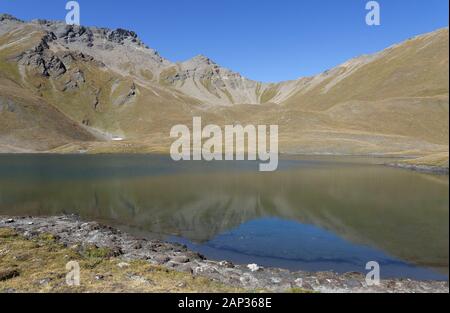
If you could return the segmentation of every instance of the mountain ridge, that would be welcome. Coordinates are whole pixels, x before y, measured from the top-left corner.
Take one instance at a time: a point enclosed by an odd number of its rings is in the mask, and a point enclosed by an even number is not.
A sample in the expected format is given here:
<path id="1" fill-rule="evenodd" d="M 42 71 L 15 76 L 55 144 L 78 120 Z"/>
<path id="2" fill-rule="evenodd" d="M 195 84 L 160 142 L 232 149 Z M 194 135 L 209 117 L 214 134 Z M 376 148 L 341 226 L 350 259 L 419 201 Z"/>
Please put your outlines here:
<path id="1" fill-rule="evenodd" d="M 64 25 L 64 23 L 39 20 L 24 22 L 8 15 L 0 15 L 0 85 L 14 85 L 18 94 L 23 94 L 22 100 L 37 97 L 40 101 L 62 113 L 71 123 L 89 134 L 61 144 L 48 139 L 51 144 L 33 148 L 37 151 L 72 152 L 77 151 L 100 152 L 168 152 L 170 127 L 179 123 L 191 125 L 193 116 L 202 116 L 204 122 L 222 125 L 233 123 L 252 124 L 280 124 L 280 152 L 309 154 L 414 155 L 420 156 L 448 152 L 448 27 L 409 39 L 372 55 L 359 56 L 321 74 L 278 83 L 263 83 L 247 79 L 238 73 L 222 67 L 206 56 L 199 55 L 185 61 L 174 63 L 164 58 L 155 50 L 146 46 L 134 32 L 126 30 Z M 0 144 L 20 150 L 24 146 L 23 137 L 15 141 L 0 132 Z M 111 142 L 116 137 L 124 138 L 124 142 Z M 0 91 L 0 98 L 7 98 Z"/>
<path id="2" fill-rule="evenodd" d="M 89 50 L 84 48 L 93 48 L 96 41 L 103 40 L 102 44 L 97 45 L 104 50 L 112 50 L 121 46 L 130 47 L 145 53 L 146 60 L 133 58 L 125 51 L 125 59 L 120 54 L 124 51 L 120 50 L 114 56 L 117 60 L 112 60 L 103 53 L 92 56 L 97 59 L 106 59 L 106 64 L 120 73 L 127 75 L 130 71 L 139 78 L 148 79 L 150 75 L 152 82 L 164 83 L 200 100 L 209 103 L 226 105 L 235 104 L 258 104 L 272 102 L 279 104 L 283 103 L 292 93 L 297 92 L 299 83 L 304 83 L 307 88 L 311 88 L 314 82 L 339 70 L 349 68 L 353 70 L 375 60 L 385 53 L 403 44 L 396 44 L 376 53 L 358 56 L 343 63 L 330 70 L 308 77 L 300 77 L 296 80 L 266 83 L 244 78 L 242 75 L 219 65 L 206 56 L 200 54 L 190 59 L 180 62 L 173 62 L 160 56 L 156 50 L 149 47 L 142 42 L 134 31 L 127 30 L 119 28 L 114 30 L 105 28 L 66 25 L 64 22 L 43 20 L 34 20 L 28 23 L 7 14 L 3 14 L 0 21 L 7 20 L 25 25 L 32 24 L 39 25 L 53 37 L 56 42 L 61 38 L 70 49 L 79 50 L 88 54 Z M 133 63 L 138 64 L 152 74 L 142 75 L 132 68 L 126 69 L 126 63 Z M 432 32 L 413 37 L 406 41 L 416 40 L 442 32 L 448 32 L 448 26 Z M 237 95 L 229 91 L 237 88 L 245 89 L 245 95 L 241 94 Z M 185 86 L 186 82 L 193 84 L 197 90 Z M 114 43 L 119 45 L 115 47 L 107 43 Z"/>

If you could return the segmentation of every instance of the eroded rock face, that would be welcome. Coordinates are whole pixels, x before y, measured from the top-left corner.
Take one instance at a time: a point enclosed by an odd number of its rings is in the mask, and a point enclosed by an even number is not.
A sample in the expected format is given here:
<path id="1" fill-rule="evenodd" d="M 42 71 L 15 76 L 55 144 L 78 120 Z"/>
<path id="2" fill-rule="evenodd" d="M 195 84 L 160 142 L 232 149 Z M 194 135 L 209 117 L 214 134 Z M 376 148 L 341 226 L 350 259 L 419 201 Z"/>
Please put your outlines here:
<path id="1" fill-rule="evenodd" d="M 70 78 L 65 84 L 63 92 L 64 91 L 70 91 L 78 89 L 81 85 L 85 83 L 86 80 L 85 79 L 84 73 L 80 70 L 76 70 L 75 72 L 71 74 Z"/>
<path id="2" fill-rule="evenodd" d="M 128 39 L 132 41 L 133 42 L 138 42 L 138 38 L 136 33 L 135 32 L 118 28 L 120 29 L 112 30 L 114 31 L 109 31 L 107 35 L 108 40 L 121 44 L 123 44 L 126 39 Z"/>
<path id="3" fill-rule="evenodd" d="M 225 105 L 237 103 L 260 103 L 258 88 L 262 92 L 268 85 L 260 83 L 245 78 L 238 73 L 232 71 L 222 67 L 204 55 L 199 55 L 191 59 L 180 63 L 165 70 L 160 77 L 160 80 L 167 84 L 171 85 L 182 90 L 188 94 L 195 94 L 197 98 L 211 102 L 219 103 Z"/>
<path id="4" fill-rule="evenodd" d="M 37 72 L 46 77 L 58 78 L 64 74 L 73 67 L 74 62 L 78 61 L 87 62 L 93 62 L 97 66 L 102 67 L 105 65 L 101 62 L 95 61 L 93 57 L 82 52 L 72 51 L 55 52 L 50 49 L 50 44 L 59 38 L 52 32 L 47 32 L 38 45 L 33 49 L 29 50 L 17 57 L 17 61 L 22 65 L 28 66 L 36 70 Z M 76 69 L 71 78 L 66 84 L 66 89 L 71 90 L 79 87 L 85 80 L 84 75 L 81 71 Z"/>
<path id="5" fill-rule="evenodd" d="M 30 23 L 35 26 L 38 31 L 43 31 L 47 33 L 39 50 L 33 55 L 28 54 L 24 56 L 24 64 L 34 66 L 43 76 L 58 77 L 64 73 L 64 66 L 67 71 L 73 61 L 70 57 L 64 58 L 60 55 L 51 54 L 46 50 L 59 51 L 69 51 L 93 56 L 95 62 L 105 65 L 110 69 L 120 74 L 135 76 L 139 79 L 148 80 L 148 76 L 141 73 L 151 73 L 152 81 L 179 89 L 188 95 L 210 103 L 220 103 L 225 105 L 235 103 L 258 103 L 261 91 L 256 92 L 256 88 L 263 90 L 262 85 L 256 82 L 244 78 L 239 74 L 221 67 L 210 59 L 201 55 L 185 62 L 173 63 L 161 57 L 157 51 L 144 45 L 135 32 L 119 28 L 114 30 L 104 28 L 86 27 L 44 20 L 36 20 Z M 132 88 L 129 94 L 115 103 L 128 103 L 135 95 Z M 77 89 L 77 83 L 73 82 L 68 84 L 66 90 Z"/>
<path id="6" fill-rule="evenodd" d="M 39 45 L 33 49 L 24 53 L 18 57 L 18 62 L 23 65 L 28 66 L 34 69 L 44 76 L 49 77 L 58 77 L 64 74 L 67 70 L 66 66 L 62 61 L 56 54 L 49 50 L 49 42 L 55 39 L 54 34 L 49 32 L 47 35 L 43 37 Z"/>
<path id="7" fill-rule="evenodd" d="M 80 42 L 86 44 L 87 46 L 92 47 L 93 45 L 94 36 L 92 31 L 88 28 L 82 26 L 72 25 L 66 25 L 65 27 L 57 32 L 56 35 L 58 39 L 63 39 L 66 43 L 73 42 Z"/>
<path id="8" fill-rule="evenodd" d="M 51 53 L 47 51 L 41 52 L 37 51 L 27 54 L 23 55 L 20 60 L 20 63 L 35 69 L 42 75 L 48 77 L 58 77 L 66 73 L 67 69 L 63 62 L 55 55 Z"/>
<path id="9" fill-rule="evenodd" d="M 53 33 L 58 41 L 67 44 L 78 44 L 81 46 L 85 46 L 90 48 L 94 46 L 96 42 L 101 46 L 106 47 L 105 41 L 110 42 L 109 46 L 112 50 L 115 46 L 115 45 L 134 44 L 138 46 L 145 47 L 135 32 L 119 28 L 114 30 L 104 28 L 88 27 L 73 25 L 69 25 L 59 22 L 54 22 L 43 20 L 36 20 L 32 22 L 38 25 L 45 30 Z"/>

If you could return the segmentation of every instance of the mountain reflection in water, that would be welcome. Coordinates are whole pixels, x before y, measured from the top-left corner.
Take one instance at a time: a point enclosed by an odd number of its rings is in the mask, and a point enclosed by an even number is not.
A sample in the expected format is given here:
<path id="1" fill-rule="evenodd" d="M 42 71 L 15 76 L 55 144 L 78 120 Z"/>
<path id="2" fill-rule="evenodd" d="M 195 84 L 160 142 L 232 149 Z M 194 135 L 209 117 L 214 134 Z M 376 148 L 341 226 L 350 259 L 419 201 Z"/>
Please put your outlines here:
<path id="1" fill-rule="evenodd" d="M 259 173 L 255 162 L 188 162 L 176 163 L 163 156 L 110 155 L 90 156 L 0 156 L 0 215 L 51 215 L 75 213 L 86 219 L 92 219 L 124 228 L 136 234 L 181 242 L 211 258 L 232 260 L 241 263 L 257 263 L 262 265 L 307 270 L 364 271 L 367 261 L 380 261 L 383 276 L 425 279 L 448 279 L 449 225 L 449 176 L 435 176 L 370 164 L 374 160 L 349 158 L 297 158 L 281 160 L 279 171 L 272 173 Z"/>

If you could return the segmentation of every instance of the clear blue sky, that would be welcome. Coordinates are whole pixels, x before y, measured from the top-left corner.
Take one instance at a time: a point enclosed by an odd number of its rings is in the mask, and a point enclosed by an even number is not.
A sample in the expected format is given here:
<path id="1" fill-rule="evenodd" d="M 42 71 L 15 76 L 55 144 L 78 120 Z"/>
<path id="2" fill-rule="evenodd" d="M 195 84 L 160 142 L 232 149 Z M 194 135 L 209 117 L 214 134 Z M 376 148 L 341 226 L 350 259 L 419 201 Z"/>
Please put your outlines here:
<path id="1" fill-rule="evenodd" d="M 181 61 L 199 54 L 204 54 L 223 66 L 239 72 L 248 78 L 264 81 L 279 81 L 312 75 L 333 67 L 355 56 L 375 52 L 416 35 L 448 26 L 448 0 L 379 0 L 381 7 L 381 27 L 368 27 L 365 23 L 365 0 L 125 0 L 79 0 L 81 8 L 81 21 L 83 25 L 130 29 L 136 31 L 145 43 L 159 51 L 162 56 L 173 61 Z M 26 20 L 37 18 L 65 20 L 65 0 L 0 0 L 0 12 L 9 13 Z"/>

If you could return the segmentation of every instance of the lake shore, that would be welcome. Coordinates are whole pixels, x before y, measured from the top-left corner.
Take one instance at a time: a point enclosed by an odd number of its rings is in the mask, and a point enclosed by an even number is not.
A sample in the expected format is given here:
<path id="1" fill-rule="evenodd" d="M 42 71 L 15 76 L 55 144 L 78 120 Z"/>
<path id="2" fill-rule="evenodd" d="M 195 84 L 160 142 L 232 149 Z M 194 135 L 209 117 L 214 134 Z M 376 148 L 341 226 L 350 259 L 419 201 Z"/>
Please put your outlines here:
<path id="1" fill-rule="evenodd" d="M 441 152 L 443 153 L 438 153 L 424 156 L 422 157 L 404 160 L 399 162 L 392 163 L 386 164 L 389 166 L 422 172 L 426 173 L 430 173 L 440 175 L 449 175 L 449 156 L 448 152 Z"/>
<path id="2" fill-rule="evenodd" d="M 373 292 L 407 293 L 436 292 L 449 293 L 448 282 L 428 281 L 415 281 L 407 279 L 398 279 L 382 280 L 379 286 L 367 286 L 364 275 L 356 273 L 338 274 L 330 272 L 309 273 L 305 272 L 292 272 L 283 269 L 269 268 L 263 268 L 256 265 L 236 265 L 226 261 L 215 261 L 206 259 L 198 253 L 188 250 L 185 246 L 161 241 L 138 238 L 111 227 L 94 222 L 85 222 L 77 216 L 69 216 L 39 217 L 14 217 L 0 216 L 0 229 L 11 229 L 26 240 L 34 240 L 43 236 L 52 236 L 64 249 L 69 248 L 81 251 L 85 251 L 88 247 L 108 251 L 107 256 L 120 263 L 130 270 L 137 261 L 141 267 L 143 262 L 151 266 L 155 266 L 186 275 L 186 279 L 205 279 L 215 286 L 222 286 L 208 289 L 212 292 L 253 291 L 285 292 L 300 291 L 329 292 L 352 292 L 356 293 Z M 16 279 L 14 275 L 8 279 L 0 283 L 0 291 L 7 289 L 8 281 Z M 167 292 L 181 292 L 184 290 L 176 288 Z M 117 265 L 111 260 L 111 265 L 117 272 Z M 136 280 L 145 281 L 138 274 Z M 149 290 L 136 289 L 141 293 Z M 124 289 L 115 291 L 122 291 L 126 292 L 131 290 Z M 20 268 L 16 272 L 20 278 Z M 88 289 L 83 292 L 97 291 Z M 58 290 L 47 290 L 52 293 Z M 21 289 L 12 291 L 21 292 Z"/>
<path id="3" fill-rule="evenodd" d="M 427 155 L 423 157 L 415 157 L 410 155 L 394 154 L 338 154 L 334 153 L 324 154 L 303 154 L 281 153 L 279 156 L 280 160 L 283 159 L 294 160 L 299 157 L 310 158 L 322 157 L 323 159 L 337 157 L 357 158 L 376 159 L 380 160 L 379 165 L 432 174 L 441 175 L 449 175 L 449 160 L 448 153 L 439 153 Z M 0 144 L 0 155 L 60 155 L 64 156 L 77 155 L 157 155 L 170 157 L 169 152 L 159 149 L 146 151 L 121 149 L 117 150 L 111 149 L 97 150 L 91 151 L 88 149 L 84 150 L 68 149 L 56 149 L 48 151 L 43 151 L 39 152 L 20 149 L 12 149 Z M 384 159 L 390 159 L 395 157 L 399 161 L 391 162 L 383 162 Z"/>
<path id="4" fill-rule="evenodd" d="M 432 174 L 439 175 L 449 175 L 449 168 L 437 166 L 426 165 L 418 164 L 396 163 L 388 163 L 387 166 L 398 168 L 402 169 L 415 171 L 419 172 Z"/>

